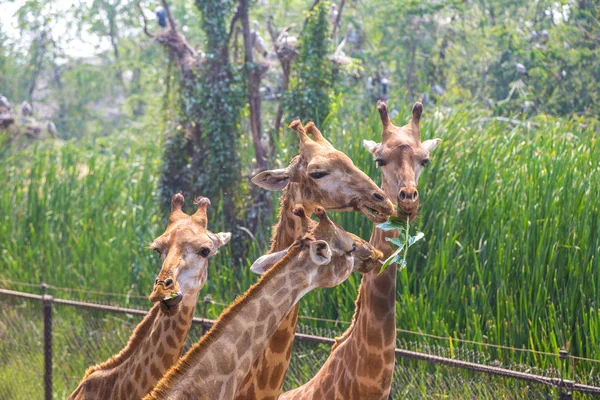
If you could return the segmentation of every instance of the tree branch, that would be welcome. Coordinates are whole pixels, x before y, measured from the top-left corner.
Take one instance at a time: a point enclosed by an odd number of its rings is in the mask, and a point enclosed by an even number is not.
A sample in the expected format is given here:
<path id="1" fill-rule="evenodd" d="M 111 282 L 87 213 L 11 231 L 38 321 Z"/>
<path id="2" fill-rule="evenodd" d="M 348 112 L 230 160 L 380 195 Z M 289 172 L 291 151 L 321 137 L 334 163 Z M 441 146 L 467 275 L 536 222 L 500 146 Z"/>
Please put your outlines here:
<path id="1" fill-rule="evenodd" d="M 267 30 L 271 38 L 274 48 L 276 48 L 277 35 L 276 37 L 275 32 L 276 27 L 273 26 L 272 19 L 273 19 L 272 15 L 270 15 L 268 16 L 266 26 L 267 24 Z"/>
<path id="2" fill-rule="evenodd" d="M 155 38 L 155 36 L 151 34 L 148 30 L 147 25 L 147 20 L 144 13 L 139 0 L 136 3 L 137 7 L 139 10 L 143 20 L 143 30 L 145 34 L 151 38 Z"/>
<path id="3" fill-rule="evenodd" d="M 169 25 L 171 29 L 176 30 L 176 25 L 171 13 L 170 10 L 169 6 L 166 0 L 161 0 L 163 7 L 165 10 L 166 15 L 169 22 Z"/>
<path id="4" fill-rule="evenodd" d="M 241 8 L 241 6 L 237 8 L 236 12 L 232 18 L 230 25 L 228 36 L 227 43 L 229 43 L 233 34 L 235 24 L 239 18 L 240 16 L 242 6 Z"/>
<path id="5" fill-rule="evenodd" d="M 342 12 L 345 4 L 345 0 L 340 0 L 340 4 L 338 9 L 338 13 L 335 20 L 333 30 L 333 36 L 335 37 L 336 34 L 339 28 L 341 20 Z"/>

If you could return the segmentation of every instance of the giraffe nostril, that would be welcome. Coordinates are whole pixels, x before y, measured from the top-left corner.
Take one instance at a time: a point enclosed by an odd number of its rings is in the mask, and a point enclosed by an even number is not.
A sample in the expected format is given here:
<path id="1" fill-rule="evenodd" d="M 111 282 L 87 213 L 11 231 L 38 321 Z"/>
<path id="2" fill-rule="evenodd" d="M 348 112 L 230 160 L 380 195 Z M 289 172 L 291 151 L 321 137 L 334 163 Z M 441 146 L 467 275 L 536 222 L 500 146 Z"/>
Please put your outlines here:
<path id="1" fill-rule="evenodd" d="M 169 287 L 173 285 L 173 279 L 171 278 L 167 278 L 164 283 L 165 283 L 165 287 Z"/>

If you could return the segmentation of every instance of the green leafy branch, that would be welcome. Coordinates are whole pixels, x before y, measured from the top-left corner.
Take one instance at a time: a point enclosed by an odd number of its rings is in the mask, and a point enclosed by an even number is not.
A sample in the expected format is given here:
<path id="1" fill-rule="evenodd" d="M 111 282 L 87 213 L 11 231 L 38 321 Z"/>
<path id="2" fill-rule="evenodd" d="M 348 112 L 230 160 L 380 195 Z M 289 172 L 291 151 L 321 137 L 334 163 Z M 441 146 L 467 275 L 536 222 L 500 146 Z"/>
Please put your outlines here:
<path id="1" fill-rule="evenodd" d="M 407 218 L 392 216 L 384 223 L 377 225 L 378 228 L 384 231 L 390 231 L 399 230 L 399 237 L 387 238 L 385 239 L 397 248 L 388 259 L 385 260 L 379 272 L 379 274 L 383 273 L 388 266 L 393 263 L 397 263 L 400 269 L 406 267 L 406 260 L 408 252 L 408 248 L 425 236 L 422 232 L 416 232 L 414 236 L 411 236 L 409 219 Z M 402 215 L 401 210 L 398 215 Z"/>

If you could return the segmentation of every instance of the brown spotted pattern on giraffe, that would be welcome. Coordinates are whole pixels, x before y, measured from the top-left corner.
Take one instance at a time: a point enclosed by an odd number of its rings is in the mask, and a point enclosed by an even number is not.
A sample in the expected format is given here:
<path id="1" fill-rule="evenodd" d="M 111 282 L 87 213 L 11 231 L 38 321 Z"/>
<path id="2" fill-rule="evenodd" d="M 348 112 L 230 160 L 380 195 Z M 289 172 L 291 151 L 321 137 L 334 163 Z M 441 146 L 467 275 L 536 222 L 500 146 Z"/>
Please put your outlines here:
<path id="1" fill-rule="evenodd" d="M 251 333 L 247 331 L 244 331 L 240 336 L 237 341 L 236 343 L 236 347 L 238 356 L 238 358 L 241 358 L 251 344 Z"/>
<path id="2" fill-rule="evenodd" d="M 174 364 L 174 358 L 173 354 L 169 353 L 165 353 L 162 358 L 163 366 L 172 365 Z"/>
<path id="3" fill-rule="evenodd" d="M 264 325 L 257 325 L 254 329 L 253 335 L 254 334 L 256 336 L 262 336 L 264 332 Z"/>
<path id="4" fill-rule="evenodd" d="M 175 334 L 178 341 L 182 341 L 183 340 L 185 335 L 187 332 L 187 331 L 184 327 L 178 326 L 175 329 Z"/>
<path id="5" fill-rule="evenodd" d="M 259 313 L 257 317 L 258 322 L 259 321 L 264 321 L 268 316 L 269 318 L 268 305 L 268 300 L 266 299 L 262 299 L 260 300 L 259 309 Z"/>
<path id="6" fill-rule="evenodd" d="M 159 369 L 158 368 L 155 363 L 151 363 L 150 366 L 150 373 L 152 377 L 156 380 L 159 380 L 162 376 Z"/>
<path id="7" fill-rule="evenodd" d="M 282 353 L 286 350 L 287 338 L 289 337 L 289 333 L 286 329 L 277 330 L 273 336 L 273 340 L 270 341 L 270 350 L 275 353 Z"/>
<path id="8" fill-rule="evenodd" d="M 234 355 L 232 349 L 224 346 L 214 349 L 213 354 L 218 355 L 217 362 L 217 372 L 223 375 L 227 375 L 233 372 L 236 366 L 237 356 Z"/>
<path id="9" fill-rule="evenodd" d="M 164 347 L 162 343 L 159 343 L 158 347 L 156 349 L 156 353 L 158 357 L 162 357 L 164 353 Z"/>

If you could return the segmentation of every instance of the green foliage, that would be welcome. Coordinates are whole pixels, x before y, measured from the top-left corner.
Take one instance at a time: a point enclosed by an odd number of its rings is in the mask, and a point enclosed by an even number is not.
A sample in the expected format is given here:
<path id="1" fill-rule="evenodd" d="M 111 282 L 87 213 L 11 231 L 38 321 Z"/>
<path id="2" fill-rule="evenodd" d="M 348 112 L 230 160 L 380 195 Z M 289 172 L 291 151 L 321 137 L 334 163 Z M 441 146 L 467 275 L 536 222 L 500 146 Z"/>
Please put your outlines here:
<path id="1" fill-rule="evenodd" d="M 239 75 L 229 61 L 228 52 L 228 43 L 227 20 L 235 3 L 231 1 L 198 1 L 196 5 L 201 13 L 202 27 L 206 36 L 206 48 L 205 62 L 191 73 L 179 77 L 179 110 L 181 118 L 181 126 L 171 133 L 163 153 L 164 165 L 161 181 L 161 198 L 164 205 L 168 204 L 171 194 L 183 189 L 186 194 L 196 194 L 201 193 L 215 201 L 223 200 L 228 220 L 233 223 L 235 219 L 240 192 L 239 180 L 241 173 L 240 157 L 238 156 L 239 122 L 243 98 Z"/>
<path id="2" fill-rule="evenodd" d="M 408 252 L 408 248 L 425 236 L 422 232 L 418 232 L 413 236 L 410 235 L 410 223 L 408 218 L 404 218 L 393 216 L 384 223 L 377 225 L 376 228 L 386 231 L 398 231 L 399 236 L 385 239 L 397 248 L 383 263 L 379 272 L 381 274 L 391 263 L 397 263 L 400 269 L 404 268 L 406 265 L 406 259 Z M 398 209 L 400 214 L 402 211 Z"/>
<path id="3" fill-rule="evenodd" d="M 214 199 L 223 199 L 228 215 L 228 220 L 233 223 L 236 213 L 235 200 L 239 198 L 240 159 L 238 155 L 239 121 L 243 98 L 241 86 L 238 75 L 229 61 L 228 50 L 228 28 L 227 21 L 236 2 L 231 0 L 225 1 L 217 0 L 205 1 L 198 0 L 196 4 L 202 15 L 202 25 L 206 35 L 206 63 L 202 68 L 203 75 L 194 100 L 203 111 L 200 127 L 207 157 L 199 182 L 200 189 L 204 195 Z"/>
<path id="4" fill-rule="evenodd" d="M 298 118 L 303 121 L 315 121 L 318 125 L 322 124 L 330 111 L 330 101 L 332 80 L 330 62 L 328 58 L 330 46 L 329 32 L 330 28 L 327 14 L 330 2 L 320 2 L 310 13 L 301 37 L 298 61 L 294 66 L 293 78 L 290 83 L 290 90 L 286 98 L 286 108 L 289 119 Z"/>
<path id="5" fill-rule="evenodd" d="M 164 142 L 162 154 L 162 163 L 159 186 L 159 197 L 162 210 L 166 211 L 169 210 L 170 203 L 172 196 L 180 191 L 184 191 L 188 193 L 192 192 L 192 179 L 197 173 L 191 163 L 191 147 L 193 143 L 185 138 L 185 131 L 181 126 L 177 126 L 169 135 Z"/>
<path id="6" fill-rule="evenodd" d="M 572 113 L 591 116 L 598 115 L 598 95 L 600 91 L 598 75 L 598 41 L 592 38 L 599 29 L 600 9 L 597 2 L 583 1 L 572 2 L 547 0 L 534 2 L 503 0 L 480 2 L 460 2 L 449 0 L 434 2 L 406 0 L 391 3 L 383 0 L 362 3 L 359 14 L 369 16 L 352 22 L 369 33 L 369 40 L 375 46 L 355 52 L 354 56 L 362 59 L 368 74 L 388 77 L 393 91 L 408 92 L 409 99 L 440 103 L 453 106 L 467 102 L 489 107 L 499 116 L 513 113 L 566 115 Z M 522 76 L 516 71 L 515 63 L 523 64 L 528 70 L 528 76 Z M 432 90 L 438 84 L 444 91 L 442 95 Z"/>
<path id="7" fill-rule="evenodd" d="M 444 114 L 440 112 L 423 115 L 422 137 L 443 137 L 442 145 L 432 153 L 432 163 L 421 175 L 422 210 L 412 226 L 426 234 L 426 239 L 406 255 L 406 267 L 398 272 L 399 285 L 397 315 L 399 328 L 552 352 L 567 345 L 571 354 L 597 358 L 600 321 L 596 311 L 600 296 L 596 274 L 600 244 L 600 189 L 594 184 L 600 180 L 597 123 L 591 120 L 542 118 L 533 121 L 540 127 L 481 121 L 468 110 Z M 61 149 L 28 149 L 2 159 L 0 210 L 0 263 L 4 278 L 33 282 L 46 280 L 53 285 L 148 295 L 160 261 L 144 248 L 165 226 L 161 222 L 166 214 L 156 212 L 155 195 L 160 147 L 154 140 L 135 139 L 131 133 L 99 140 L 89 146 L 67 144 Z M 377 139 L 381 126 L 375 110 L 360 118 L 348 118 L 359 105 L 341 102 L 331 120 L 327 136 L 337 148 L 343 148 L 356 164 L 378 181 L 380 172 L 376 170 L 371 155 L 360 146 L 363 138 Z M 257 279 L 247 268 L 233 269 L 229 245 L 210 261 L 209 281 L 203 292 L 225 305 Z M 335 288 L 313 292 L 300 302 L 301 315 L 349 320 L 352 316 L 359 277 L 351 277 L 348 282 Z M 367 238 L 374 225 L 357 213 L 337 213 L 331 216 L 348 230 Z M 225 222 L 221 204 L 215 202 L 209 210 L 211 231 L 230 231 L 233 226 Z M 531 359 L 494 349 L 493 357 L 548 367 L 548 361 Z M 246 262 L 248 266 L 268 247 L 266 242 L 253 242 Z M 223 307 L 209 306 L 209 314 L 216 317 Z M 273 219 L 263 221 L 266 235 Z M 411 112 L 406 107 L 399 112 L 402 119 Z"/>

